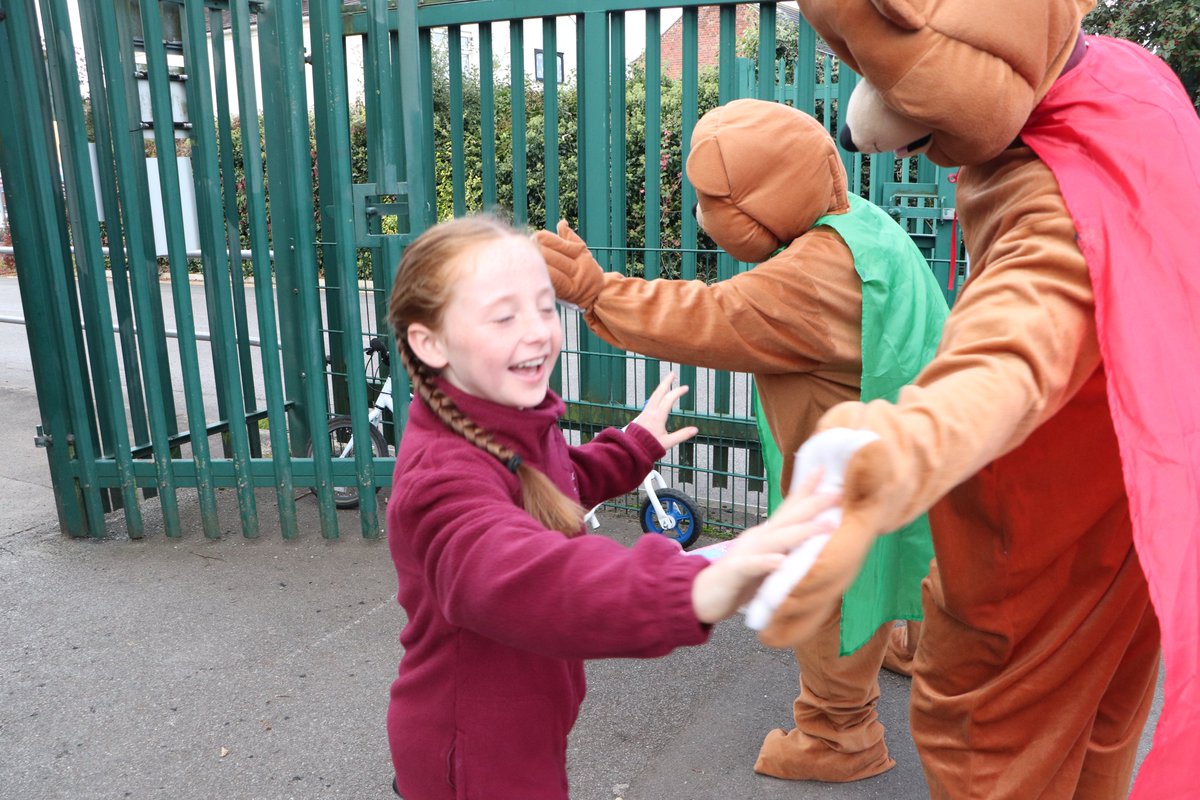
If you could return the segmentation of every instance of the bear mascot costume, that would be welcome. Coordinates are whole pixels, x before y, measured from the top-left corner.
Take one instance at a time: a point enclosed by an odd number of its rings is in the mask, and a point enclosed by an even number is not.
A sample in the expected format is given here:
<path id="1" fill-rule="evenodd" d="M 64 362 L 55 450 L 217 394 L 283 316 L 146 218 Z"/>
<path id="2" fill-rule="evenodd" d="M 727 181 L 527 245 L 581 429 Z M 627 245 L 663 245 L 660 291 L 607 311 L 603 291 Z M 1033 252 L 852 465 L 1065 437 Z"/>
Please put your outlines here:
<path id="1" fill-rule="evenodd" d="M 799 110 L 773 102 L 743 98 L 715 108 L 700 118 L 692 133 L 685 171 L 697 194 L 697 218 L 702 228 L 732 256 L 757 266 L 718 282 L 642 279 L 603 271 L 581 238 L 562 221 L 557 232 L 535 232 L 559 299 L 580 307 L 591 330 L 614 346 L 657 358 L 710 368 L 753 373 L 769 433 L 761 437 L 767 464 L 774 443 L 782 466 L 767 473 L 775 488 L 789 485 L 795 452 L 827 409 L 847 399 L 894 398 L 933 355 L 947 312 L 945 299 L 925 260 L 906 232 L 878 207 L 848 192 L 846 172 L 833 139 L 817 120 Z M 802 686 L 793 708 L 794 729 L 768 732 L 755 765 L 757 771 L 780 778 L 850 781 L 874 776 L 893 767 L 876 711 L 879 667 L 887 652 L 893 620 L 920 617 L 920 585 L 933 554 L 927 521 L 923 515 L 876 544 L 863 573 L 826 612 L 816 636 L 795 651 Z"/>
<path id="2" fill-rule="evenodd" d="M 1080 25 L 1093 0 L 798 0 L 802 13 L 844 64 L 863 77 L 847 107 L 842 142 L 865 152 L 923 153 L 936 164 L 959 167 L 956 205 L 972 270 L 948 319 L 936 357 L 893 404 L 849 402 L 827 411 L 817 428 L 874 432 L 879 438 L 848 457 L 841 524 L 810 568 L 779 601 L 760 636 L 768 645 L 794 646 L 808 639 L 858 569 L 876 537 L 929 509 L 936 560 L 923 586 L 924 624 L 913 667 L 911 725 L 931 792 L 936 798 L 1125 798 L 1162 659 L 1165 698 L 1153 743 L 1132 790 L 1138 800 L 1200 797 L 1194 766 L 1200 751 L 1200 171 L 1200 119 L 1177 78 L 1159 59 L 1129 42 L 1083 34 Z"/>

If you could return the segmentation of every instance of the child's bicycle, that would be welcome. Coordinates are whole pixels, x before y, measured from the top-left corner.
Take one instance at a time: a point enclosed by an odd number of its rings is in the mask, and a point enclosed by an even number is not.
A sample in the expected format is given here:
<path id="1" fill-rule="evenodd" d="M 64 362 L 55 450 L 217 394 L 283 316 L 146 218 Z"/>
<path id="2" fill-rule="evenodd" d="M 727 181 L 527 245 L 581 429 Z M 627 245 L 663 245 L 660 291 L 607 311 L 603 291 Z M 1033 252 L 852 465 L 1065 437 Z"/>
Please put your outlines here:
<path id="1" fill-rule="evenodd" d="M 661 534 L 678 542 L 685 550 L 695 544 L 701 534 L 704 522 L 702 512 L 688 495 L 678 490 L 667 488 L 665 480 L 657 470 L 651 470 L 640 486 L 646 495 L 641 505 L 638 517 L 643 532 Z M 596 513 L 599 505 L 587 512 L 585 520 L 594 529 L 600 526 Z"/>
<path id="2" fill-rule="evenodd" d="M 368 413 L 369 435 L 374 458 L 387 458 L 390 454 L 382 426 L 384 411 L 393 412 L 391 377 L 389 373 Z M 329 419 L 327 426 L 332 459 L 353 459 L 356 445 L 350 415 L 339 415 Z M 333 493 L 336 508 L 348 509 L 357 507 L 360 500 L 357 486 L 334 486 Z M 390 358 L 386 345 L 378 338 L 371 338 L 363 354 L 370 357 L 378 355 L 383 366 L 390 366 Z M 308 457 L 312 457 L 312 444 L 310 440 L 306 453 Z"/>

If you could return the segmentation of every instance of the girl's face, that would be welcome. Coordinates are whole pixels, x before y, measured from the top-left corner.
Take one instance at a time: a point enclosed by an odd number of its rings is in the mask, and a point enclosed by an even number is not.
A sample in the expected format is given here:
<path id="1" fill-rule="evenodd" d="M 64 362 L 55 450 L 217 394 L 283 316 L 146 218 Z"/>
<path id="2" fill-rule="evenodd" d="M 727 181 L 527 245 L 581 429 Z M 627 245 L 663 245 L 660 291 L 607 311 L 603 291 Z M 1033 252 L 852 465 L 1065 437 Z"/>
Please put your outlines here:
<path id="1" fill-rule="evenodd" d="M 514 408 L 534 407 L 545 398 L 551 374 L 562 348 L 562 331 L 555 304 L 555 295 L 544 260 L 532 242 L 519 236 L 507 236 L 481 244 L 458 256 L 455 268 L 459 275 L 442 319 L 441 330 L 436 332 L 418 324 L 409 325 L 409 338 L 417 355 L 461 391 Z"/>

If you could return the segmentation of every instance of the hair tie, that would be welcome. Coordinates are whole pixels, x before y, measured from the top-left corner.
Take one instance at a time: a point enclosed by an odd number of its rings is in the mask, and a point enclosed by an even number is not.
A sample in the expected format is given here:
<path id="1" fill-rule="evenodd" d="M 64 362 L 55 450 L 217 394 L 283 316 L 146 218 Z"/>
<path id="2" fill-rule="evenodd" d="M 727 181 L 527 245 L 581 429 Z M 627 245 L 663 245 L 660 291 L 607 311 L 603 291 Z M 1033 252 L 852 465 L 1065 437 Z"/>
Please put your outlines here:
<path id="1" fill-rule="evenodd" d="M 523 462 L 522 456 L 518 454 L 513 454 L 505 463 L 508 470 L 515 475 Z"/>

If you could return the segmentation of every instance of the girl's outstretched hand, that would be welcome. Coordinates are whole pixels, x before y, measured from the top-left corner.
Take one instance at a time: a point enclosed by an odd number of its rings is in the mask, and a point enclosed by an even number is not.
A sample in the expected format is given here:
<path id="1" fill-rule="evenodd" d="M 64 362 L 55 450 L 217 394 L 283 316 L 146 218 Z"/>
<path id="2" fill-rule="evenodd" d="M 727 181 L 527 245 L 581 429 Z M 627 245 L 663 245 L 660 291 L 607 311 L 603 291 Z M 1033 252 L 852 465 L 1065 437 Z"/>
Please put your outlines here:
<path id="1" fill-rule="evenodd" d="M 692 587 L 693 608 L 699 622 L 714 623 L 727 618 L 752 598 L 763 580 L 783 563 L 787 553 L 812 536 L 834 530 L 832 523 L 816 521 L 817 514 L 838 504 L 840 495 L 814 493 L 821 477 L 821 471 L 816 471 L 792 491 L 768 521 L 746 530 L 732 542 L 726 554 L 698 573 Z"/>
<path id="2" fill-rule="evenodd" d="M 653 434 L 665 450 L 669 451 L 673 447 L 695 436 L 699 432 L 696 426 L 687 426 L 670 433 L 666 427 L 667 418 L 679 399 L 688 392 L 689 386 L 670 388 L 676 377 L 670 372 L 659 384 L 649 398 L 640 414 L 633 421 Z"/>

